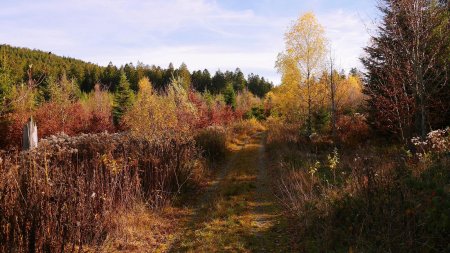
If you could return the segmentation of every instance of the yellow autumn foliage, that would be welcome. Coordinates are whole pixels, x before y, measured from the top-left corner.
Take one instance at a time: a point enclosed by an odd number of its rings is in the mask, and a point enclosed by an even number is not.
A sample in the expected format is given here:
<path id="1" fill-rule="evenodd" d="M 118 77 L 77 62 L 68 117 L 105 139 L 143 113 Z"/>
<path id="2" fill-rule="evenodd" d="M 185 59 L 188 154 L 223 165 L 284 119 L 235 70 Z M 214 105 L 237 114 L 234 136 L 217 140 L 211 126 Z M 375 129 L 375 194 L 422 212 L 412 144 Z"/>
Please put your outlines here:
<path id="1" fill-rule="evenodd" d="M 148 139 L 155 139 L 166 136 L 182 136 L 190 131 L 189 118 L 193 118 L 196 114 L 195 109 L 188 101 L 187 93 L 179 83 L 173 81 L 165 94 L 160 95 L 153 91 L 151 84 L 148 78 L 143 78 L 138 82 L 139 90 L 135 103 L 128 111 L 124 117 L 124 121 L 131 131 L 133 135 L 139 136 Z"/>
<path id="2" fill-rule="evenodd" d="M 348 78 L 342 79 L 337 82 L 336 93 L 336 102 L 338 111 L 342 111 L 347 109 L 351 109 L 353 110 L 360 106 L 364 102 L 365 96 L 362 91 L 363 89 L 362 84 L 362 80 L 357 76 L 350 75 Z"/>
<path id="3" fill-rule="evenodd" d="M 295 21 L 285 35 L 285 51 L 279 54 L 276 64 L 278 71 L 282 76 L 282 81 L 281 85 L 275 88 L 268 96 L 277 115 L 281 117 L 284 122 L 291 123 L 302 124 L 311 120 L 311 113 L 323 104 L 326 99 L 326 86 L 315 81 L 315 77 L 316 73 L 320 72 L 325 53 L 326 40 L 324 36 L 324 29 L 317 21 L 314 13 L 308 12 Z"/>

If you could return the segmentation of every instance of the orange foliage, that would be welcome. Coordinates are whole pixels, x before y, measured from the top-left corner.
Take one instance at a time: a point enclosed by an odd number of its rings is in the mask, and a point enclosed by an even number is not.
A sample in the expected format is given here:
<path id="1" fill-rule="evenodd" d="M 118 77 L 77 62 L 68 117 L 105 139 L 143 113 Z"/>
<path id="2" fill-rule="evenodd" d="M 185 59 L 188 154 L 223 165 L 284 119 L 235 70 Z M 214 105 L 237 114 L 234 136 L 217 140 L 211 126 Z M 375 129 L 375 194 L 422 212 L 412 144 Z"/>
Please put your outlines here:
<path id="1" fill-rule="evenodd" d="M 77 102 L 69 105 L 62 105 L 54 102 L 44 103 L 41 107 L 39 107 L 35 113 L 35 116 L 38 128 L 38 133 L 40 138 L 44 138 L 48 136 L 62 132 L 66 133 L 68 135 L 73 135 L 81 133 L 87 130 L 89 120 L 89 116 L 83 108 L 80 103 Z"/>

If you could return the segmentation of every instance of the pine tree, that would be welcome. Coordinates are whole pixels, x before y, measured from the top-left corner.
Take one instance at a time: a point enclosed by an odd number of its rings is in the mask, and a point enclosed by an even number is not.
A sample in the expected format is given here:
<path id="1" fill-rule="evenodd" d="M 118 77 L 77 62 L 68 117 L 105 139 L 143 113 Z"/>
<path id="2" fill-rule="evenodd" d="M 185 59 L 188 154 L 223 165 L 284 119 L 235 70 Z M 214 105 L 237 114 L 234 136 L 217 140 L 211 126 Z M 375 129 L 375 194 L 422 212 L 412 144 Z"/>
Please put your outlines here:
<path id="1" fill-rule="evenodd" d="M 110 91 L 114 91 L 116 90 L 116 86 L 120 80 L 120 73 L 116 66 L 113 65 L 110 61 L 108 65 L 104 70 L 101 78 L 101 82 L 106 85 L 109 89 Z"/>
<path id="2" fill-rule="evenodd" d="M 263 78 L 262 78 L 258 75 L 254 75 L 253 73 L 248 76 L 247 86 L 249 91 L 253 93 L 255 95 L 261 98 L 263 98 L 273 87 L 273 83 L 267 81 Z"/>
<path id="3" fill-rule="evenodd" d="M 114 96 L 113 115 L 114 123 L 117 127 L 120 123 L 123 115 L 133 103 L 134 98 L 134 94 L 132 90 L 130 88 L 130 84 L 127 79 L 126 74 L 122 71 L 121 73 L 119 85 L 118 85 Z"/>
<path id="4" fill-rule="evenodd" d="M 210 88 L 207 89 L 213 94 L 218 94 L 223 92 L 226 87 L 226 81 L 225 74 L 219 70 L 218 70 L 212 79 L 212 83 Z"/>
<path id="5" fill-rule="evenodd" d="M 123 70 L 125 73 L 130 84 L 130 88 L 135 92 L 139 91 L 138 90 L 138 80 L 139 82 L 138 74 L 136 68 L 133 64 L 134 63 L 128 63 L 123 66 Z"/>
<path id="6" fill-rule="evenodd" d="M 246 88 L 247 84 L 246 80 L 245 79 L 244 75 L 240 69 L 238 68 L 236 68 L 236 69 L 233 76 L 233 87 L 236 92 L 240 92 L 244 90 Z"/>
<path id="7" fill-rule="evenodd" d="M 223 93 L 225 103 L 230 106 L 234 109 L 235 109 L 236 105 L 236 95 L 232 84 L 230 82 L 226 87 L 226 88 Z"/>

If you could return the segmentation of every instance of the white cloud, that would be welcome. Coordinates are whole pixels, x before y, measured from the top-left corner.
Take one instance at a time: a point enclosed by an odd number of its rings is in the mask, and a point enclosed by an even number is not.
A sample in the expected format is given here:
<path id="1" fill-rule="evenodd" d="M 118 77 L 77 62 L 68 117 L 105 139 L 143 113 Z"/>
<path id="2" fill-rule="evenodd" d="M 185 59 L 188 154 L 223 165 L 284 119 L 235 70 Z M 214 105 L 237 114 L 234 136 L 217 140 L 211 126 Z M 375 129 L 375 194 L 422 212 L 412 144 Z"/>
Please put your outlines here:
<path id="1" fill-rule="evenodd" d="M 334 57 L 339 67 L 348 71 L 350 68 L 355 67 L 362 68 L 359 58 L 363 52 L 363 48 L 367 43 L 370 37 L 366 26 L 367 20 L 362 18 L 357 12 L 347 11 L 341 9 L 332 12 L 318 15 L 319 20 L 325 28 L 327 36 L 330 41 Z"/>
<path id="2" fill-rule="evenodd" d="M 74 57 L 105 65 L 111 60 L 116 64 L 141 61 L 145 63 L 166 66 L 170 61 L 177 65 L 186 62 L 191 70 L 207 68 L 213 71 L 219 68 L 223 70 L 239 67 L 246 73 L 254 72 L 266 76 L 275 83 L 279 83 L 279 76 L 274 68 L 277 53 L 283 50 L 283 35 L 286 29 L 295 16 L 286 16 L 282 13 L 265 16 L 256 10 L 248 9 L 231 10 L 224 7 L 215 1 L 199 0 L 154 0 L 150 1 L 100 0 L 60 1 L 54 0 L 32 1 L 19 1 L 6 2 L 0 10 L 0 43 L 5 43 L 51 51 L 57 54 Z M 357 13 L 341 10 L 318 14 L 319 21 L 326 27 L 328 35 L 332 39 L 337 60 L 341 60 L 342 67 L 347 69 L 358 65 L 358 58 L 367 39 L 364 26 L 360 21 Z"/>

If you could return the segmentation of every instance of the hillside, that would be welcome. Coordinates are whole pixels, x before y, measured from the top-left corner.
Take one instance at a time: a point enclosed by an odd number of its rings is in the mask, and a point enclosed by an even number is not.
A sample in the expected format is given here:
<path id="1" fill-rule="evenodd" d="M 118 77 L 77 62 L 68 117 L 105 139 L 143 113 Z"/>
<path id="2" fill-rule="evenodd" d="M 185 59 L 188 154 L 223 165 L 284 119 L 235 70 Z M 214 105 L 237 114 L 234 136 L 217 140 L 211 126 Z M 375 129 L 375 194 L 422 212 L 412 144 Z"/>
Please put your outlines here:
<path id="1" fill-rule="evenodd" d="M 17 47 L 3 44 L 0 48 L 0 99 L 10 85 L 28 82 L 28 77 L 27 71 L 32 65 L 32 76 L 34 80 L 42 86 L 46 86 L 51 78 L 58 78 L 66 73 L 68 79 L 75 79 L 81 91 L 87 92 L 92 91 L 96 83 L 100 83 L 106 87 L 111 91 L 115 91 L 117 85 L 119 84 L 121 72 L 125 73 L 132 89 L 137 92 L 138 86 L 138 81 L 144 77 L 148 77 L 155 89 L 162 89 L 167 87 L 173 77 L 178 77 L 183 78 L 184 82 L 190 83 L 195 90 L 203 92 L 207 89 L 214 94 L 223 93 L 226 89 L 227 85 L 231 84 L 235 92 L 239 92 L 247 88 L 255 95 L 263 97 L 274 85 L 258 75 L 251 74 L 246 78 L 240 69 L 236 68 L 235 72 L 229 71 L 223 72 L 219 70 L 213 75 L 207 70 L 190 72 L 184 63 L 177 69 L 171 63 L 166 69 L 159 66 L 138 63 L 136 67 L 132 62 L 119 67 L 114 65 L 110 62 L 106 67 L 76 59 L 68 57 L 57 56 L 50 52 Z"/>
<path id="2" fill-rule="evenodd" d="M 0 79 L 1 85 L 7 85 L 16 84 L 28 81 L 28 76 L 27 71 L 32 64 L 32 69 L 33 79 L 38 80 L 45 78 L 44 83 L 49 76 L 60 76 L 65 72 L 70 79 L 75 78 L 79 84 L 82 90 L 91 90 L 105 68 L 95 64 L 72 58 L 58 56 L 50 52 L 46 52 L 39 50 L 33 50 L 26 48 L 15 47 L 3 44 L 4 45 L 0 45 L 0 73 L 2 78 Z"/>

